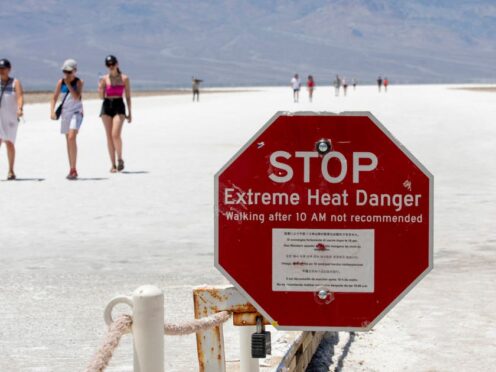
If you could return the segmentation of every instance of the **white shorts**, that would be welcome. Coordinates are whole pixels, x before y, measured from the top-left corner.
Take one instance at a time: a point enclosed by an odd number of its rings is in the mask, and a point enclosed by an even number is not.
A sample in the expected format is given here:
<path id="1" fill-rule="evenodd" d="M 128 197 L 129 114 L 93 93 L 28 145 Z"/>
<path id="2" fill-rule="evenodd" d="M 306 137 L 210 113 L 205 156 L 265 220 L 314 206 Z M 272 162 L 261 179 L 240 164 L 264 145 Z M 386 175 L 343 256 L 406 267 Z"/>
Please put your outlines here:
<path id="1" fill-rule="evenodd" d="M 62 113 L 61 118 L 61 132 L 62 134 L 66 134 L 71 130 L 79 130 L 82 124 L 83 118 L 83 114 L 80 112 L 70 112 L 66 114 Z"/>

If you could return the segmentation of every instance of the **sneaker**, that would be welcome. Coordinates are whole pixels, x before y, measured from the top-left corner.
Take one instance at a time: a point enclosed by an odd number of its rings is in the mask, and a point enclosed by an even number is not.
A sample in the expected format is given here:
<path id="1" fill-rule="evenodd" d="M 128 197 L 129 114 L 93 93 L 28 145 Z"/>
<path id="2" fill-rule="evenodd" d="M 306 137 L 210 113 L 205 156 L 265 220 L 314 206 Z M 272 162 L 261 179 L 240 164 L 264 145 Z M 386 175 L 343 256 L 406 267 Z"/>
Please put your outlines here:
<path id="1" fill-rule="evenodd" d="M 76 169 L 74 168 L 75 169 L 71 169 L 69 174 L 68 174 L 66 178 L 69 180 L 76 180 L 78 178 L 78 174 Z"/>
<path id="2" fill-rule="evenodd" d="M 121 159 L 119 159 L 118 162 L 117 170 L 120 172 L 121 171 L 124 169 L 124 161 Z"/>

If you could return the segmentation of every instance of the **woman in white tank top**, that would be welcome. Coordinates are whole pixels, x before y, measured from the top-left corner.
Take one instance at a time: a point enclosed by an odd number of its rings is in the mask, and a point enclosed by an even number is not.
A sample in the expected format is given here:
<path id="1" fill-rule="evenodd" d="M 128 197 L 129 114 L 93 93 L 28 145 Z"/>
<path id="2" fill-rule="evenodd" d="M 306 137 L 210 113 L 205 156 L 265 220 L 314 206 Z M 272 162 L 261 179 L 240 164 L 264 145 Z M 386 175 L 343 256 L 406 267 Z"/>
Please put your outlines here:
<path id="1" fill-rule="evenodd" d="M 2 142 L 6 143 L 9 168 L 7 180 L 15 180 L 16 176 L 14 172 L 15 152 L 15 143 L 17 132 L 19 119 L 23 114 L 23 92 L 21 84 L 17 79 L 10 77 L 11 63 L 6 59 L 0 59 L 0 78 L 1 82 L 0 89 L 0 146 Z"/>
<path id="2" fill-rule="evenodd" d="M 77 158 L 77 136 L 83 121 L 83 108 L 82 99 L 83 81 L 76 76 L 77 68 L 77 62 L 72 59 L 68 59 L 63 63 L 62 70 L 64 77 L 58 80 L 54 93 L 51 100 L 51 120 L 58 120 L 60 117 L 61 125 L 61 133 L 65 135 L 66 139 L 69 164 L 70 168 L 69 173 L 66 178 L 70 180 L 76 180 L 79 176 L 76 168 Z M 62 96 L 62 109 L 59 118 L 56 113 L 56 104 L 59 96 Z"/>

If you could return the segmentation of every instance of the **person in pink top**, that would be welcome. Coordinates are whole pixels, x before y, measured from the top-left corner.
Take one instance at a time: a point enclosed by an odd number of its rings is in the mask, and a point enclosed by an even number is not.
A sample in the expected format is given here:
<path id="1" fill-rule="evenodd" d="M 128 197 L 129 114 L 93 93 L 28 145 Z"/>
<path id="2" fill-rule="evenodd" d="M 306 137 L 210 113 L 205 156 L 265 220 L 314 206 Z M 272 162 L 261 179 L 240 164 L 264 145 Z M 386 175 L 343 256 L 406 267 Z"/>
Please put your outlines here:
<path id="1" fill-rule="evenodd" d="M 313 92 L 315 87 L 315 83 L 314 79 L 312 75 L 309 75 L 307 81 L 307 86 L 309 97 L 309 101 L 312 102 L 313 96 Z"/>
<path id="2" fill-rule="evenodd" d="M 124 169 L 124 162 L 122 156 L 122 140 L 121 136 L 123 124 L 126 118 L 130 124 L 132 120 L 131 109 L 131 94 L 130 81 L 127 75 L 123 74 L 119 68 L 118 61 L 115 56 L 110 55 L 105 58 L 105 63 L 109 70 L 109 73 L 102 77 L 99 83 L 99 94 L 103 101 L 100 116 L 102 119 L 106 132 L 108 149 L 111 162 L 111 173 L 115 173 Z M 126 104 L 125 106 L 123 96 L 125 91 Z M 126 106 L 127 104 L 127 116 L 126 113 Z"/>

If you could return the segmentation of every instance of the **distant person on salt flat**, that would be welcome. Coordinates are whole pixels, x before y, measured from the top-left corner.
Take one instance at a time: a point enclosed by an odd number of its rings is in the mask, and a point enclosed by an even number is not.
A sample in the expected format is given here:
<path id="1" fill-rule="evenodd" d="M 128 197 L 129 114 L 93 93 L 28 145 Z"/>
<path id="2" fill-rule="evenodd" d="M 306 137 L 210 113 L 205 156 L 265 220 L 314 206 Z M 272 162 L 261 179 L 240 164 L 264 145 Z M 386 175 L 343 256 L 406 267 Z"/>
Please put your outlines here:
<path id="1" fill-rule="evenodd" d="M 298 73 L 297 75 L 296 73 L 291 80 L 291 86 L 293 90 L 293 96 L 294 102 L 298 102 L 299 100 L 299 93 L 301 85 L 301 84 Z"/>
<path id="2" fill-rule="evenodd" d="M 335 96 L 339 96 L 340 89 L 341 85 L 341 79 L 338 74 L 336 77 L 333 83 L 335 90 Z"/>
<path id="3" fill-rule="evenodd" d="M 356 87 L 357 83 L 355 78 L 352 78 L 352 82 L 353 90 L 356 90 Z"/>
<path id="4" fill-rule="evenodd" d="M 132 122 L 131 105 L 131 94 L 130 81 L 129 77 L 121 72 L 117 59 L 114 55 L 110 55 L 105 58 L 105 64 L 108 69 L 108 74 L 104 75 L 100 81 L 98 89 L 100 98 L 103 99 L 100 115 L 106 132 L 108 152 L 111 160 L 111 166 L 110 173 L 121 172 L 124 168 L 124 162 L 122 154 L 123 145 L 122 142 L 122 130 L 125 118 L 130 123 Z M 126 105 L 125 104 L 123 98 L 125 92 Z M 126 113 L 126 106 L 127 104 L 127 116 Z"/>
<path id="5" fill-rule="evenodd" d="M 387 92 L 388 84 L 389 86 L 389 81 L 387 77 L 385 77 L 383 83 L 385 92 Z"/>
<path id="6" fill-rule="evenodd" d="M 196 101 L 199 102 L 200 92 L 199 87 L 200 89 L 200 83 L 204 81 L 193 77 L 192 78 L 192 84 L 193 100 L 194 103 L 196 97 Z"/>
<path id="7" fill-rule="evenodd" d="M 383 80 L 381 76 L 380 75 L 377 79 L 377 81 L 378 91 L 381 92 L 382 84 L 383 84 Z"/>
<path id="8" fill-rule="evenodd" d="M 18 79 L 10 77 L 11 65 L 10 61 L 6 59 L 0 59 L 0 78 L 1 82 L 0 103 L 0 146 L 4 141 L 6 144 L 9 167 L 7 180 L 15 180 L 16 176 L 14 171 L 15 153 L 15 143 L 19 120 L 23 113 L 23 106 L 24 102 L 22 85 Z"/>
<path id="9" fill-rule="evenodd" d="M 343 77 L 342 79 L 342 83 L 344 96 L 348 95 L 347 94 L 348 82 L 347 84 L 346 78 Z"/>
<path id="10" fill-rule="evenodd" d="M 70 168 L 69 174 L 66 178 L 70 180 L 74 180 L 78 178 L 78 173 L 76 168 L 77 160 L 77 136 L 83 121 L 83 113 L 82 94 L 84 82 L 76 76 L 77 68 L 77 62 L 73 59 L 68 59 L 62 65 L 63 78 L 58 80 L 51 101 L 51 119 L 56 120 L 61 119 L 61 133 L 66 135 L 67 149 Z M 62 102 L 57 108 L 55 107 L 58 99 L 62 92 Z"/>
<path id="11" fill-rule="evenodd" d="M 315 83 L 314 79 L 312 75 L 309 75 L 307 79 L 307 88 L 309 96 L 309 101 L 312 102 L 313 96 L 313 92 L 315 87 Z"/>

